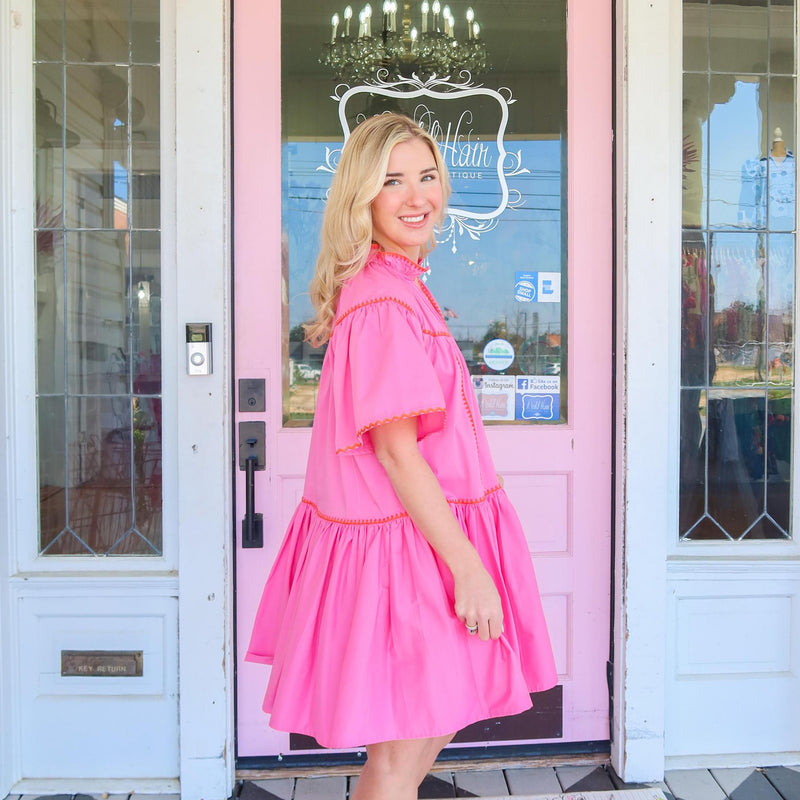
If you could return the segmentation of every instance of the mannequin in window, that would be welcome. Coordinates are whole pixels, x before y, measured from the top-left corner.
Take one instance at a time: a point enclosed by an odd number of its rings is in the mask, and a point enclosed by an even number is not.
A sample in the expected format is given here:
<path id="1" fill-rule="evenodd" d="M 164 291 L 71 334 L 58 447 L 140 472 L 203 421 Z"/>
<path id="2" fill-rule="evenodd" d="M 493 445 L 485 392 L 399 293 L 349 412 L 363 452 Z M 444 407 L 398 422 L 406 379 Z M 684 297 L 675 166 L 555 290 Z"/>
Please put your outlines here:
<path id="1" fill-rule="evenodd" d="M 781 127 L 776 127 L 774 131 L 772 145 L 770 152 L 771 157 L 779 163 L 785 158 L 787 157 L 787 149 L 783 137 L 783 133 Z"/>
<path id="2" fill-rule="evenodd" d="M 787 148 L 781 127 L 776 127 L 773 132 L 769 153 L 762 158 L 749 160 L 742 166 L 742 178 L 738 222 L 743 227 L 762 229 L 768 228 L 773 231 L 789 231 L 794 229 L 795 173 L 795 160 L 793 152 Z"/>

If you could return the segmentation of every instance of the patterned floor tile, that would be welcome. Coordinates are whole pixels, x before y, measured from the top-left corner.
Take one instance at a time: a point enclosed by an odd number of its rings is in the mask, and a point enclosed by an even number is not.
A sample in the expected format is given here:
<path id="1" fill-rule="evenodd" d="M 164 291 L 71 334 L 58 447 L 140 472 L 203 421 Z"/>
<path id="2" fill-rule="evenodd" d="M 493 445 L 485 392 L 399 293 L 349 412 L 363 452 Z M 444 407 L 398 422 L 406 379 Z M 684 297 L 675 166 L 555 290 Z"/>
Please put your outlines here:
<path id="1" fill-rule="evenodd" d="M 456 797 L 479 797 L 506 796 L 509 792 L 502 770 L 492 770 L 488 771 L 455 771 L 454 776 L 454 782 L 456 789 Z"/>
<path id="2" fill-rule="evenodd" d="M 709 771 L 731 800 L 782 800 L 781 795 L 761 772 L 748 768 L 743 769 L 713 769 Z"/>
<path id="3" fill-rule="evenodd" d="M 542 767 L 540 768 L 517 768 L 504 770 L 507 783 L 512 796 L 523 795 L 550 794 L 558 793 L 562 790 L 554 769 L 550 767 Z"/>
<path id="4" fill-rule="evenodd" d="M 345 800 L 347 788 L 347 776 L 331 776 L 329 777 L 307 778 L 296 783 L 294 800 Z"/>
<path id="5" fill-rule="evenodd" d="M 428 774 L 421 785 L 418 792 L 418 798 L 427 800 L 437 798 L 455 798 L 455 789 L 451 772 L 437 772 Z"/>
<path id="6" fill-rule="evenodd" d="M 601 766 L 571 766 L 569 767 L 556 767 L 556 773 L 564 792 L 579 792 L 608 791 L 615 788 L 606 770 Z"/>
<path id="7" fill-rule="evenodd" d="M 774 767 L 763 768 L 763 773 L 785 800 L 800 800 L 800 767 L 794 767 L 778 766 Z"/>
<path id="8" fill-rule="evenodd" d="M 708 770 L 700 769 L 692 769 L 688 770 L 676 770 L 668 771 L 665 776 L 665 781 L 676 800 L 726 800 L 725 793 Z"/>

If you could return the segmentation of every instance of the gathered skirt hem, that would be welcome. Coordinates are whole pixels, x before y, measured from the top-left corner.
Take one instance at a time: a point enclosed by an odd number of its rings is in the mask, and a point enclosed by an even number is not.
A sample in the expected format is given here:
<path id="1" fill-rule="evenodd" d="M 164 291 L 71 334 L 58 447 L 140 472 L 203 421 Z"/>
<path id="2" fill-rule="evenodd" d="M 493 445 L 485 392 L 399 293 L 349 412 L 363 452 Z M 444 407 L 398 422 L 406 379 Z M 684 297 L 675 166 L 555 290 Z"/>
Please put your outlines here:
<path id="1" fill-rule="evenodd" d="M 263 707 L 271 716 L 270 725 L 277 729 L 310 735 L 327 748 L 357 747 L 372 742 L 446 735 L 482 719 L 512 715 L 530 708 L 530 693 L 552 687 L 558 679 L 527 543 L 518 519 L 502 489 L 475 504 L 450 506 L 496 585 L 503 605 L 504 632 L 499 639 L 485 642 L 468 634 L 463 623 L 454 615 L 453 576 L 407 516 L 376 524 L 345 524 L 322 517 L 313 505 L 303 502 L 296 511 L 267 582 L 255 620 L 246 660 L 272 665 Z"/>

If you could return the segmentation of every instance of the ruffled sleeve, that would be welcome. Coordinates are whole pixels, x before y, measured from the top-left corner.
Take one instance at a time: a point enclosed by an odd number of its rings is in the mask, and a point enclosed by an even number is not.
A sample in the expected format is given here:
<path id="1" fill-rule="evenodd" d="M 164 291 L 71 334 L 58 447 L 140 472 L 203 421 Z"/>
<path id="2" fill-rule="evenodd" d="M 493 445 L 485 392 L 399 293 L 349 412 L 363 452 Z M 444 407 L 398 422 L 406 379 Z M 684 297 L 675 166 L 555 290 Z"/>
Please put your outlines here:
<path id="1" fill-rule="evenodd" d="M 410 308 L 396 301 L 388 299 L 375 301 L 349 311 L 337 323 L 331 344 L 334 348 L 332 386 L 335 414 L 335 448 L 337 453 L 355 455 L 373 451 L 369 431 L 376 426 L 404 418 L 418 417 L 418 439 L 442 429 L 445 418 L 445 401 L 442 389 L 426 349 L 422 327 Z"/>

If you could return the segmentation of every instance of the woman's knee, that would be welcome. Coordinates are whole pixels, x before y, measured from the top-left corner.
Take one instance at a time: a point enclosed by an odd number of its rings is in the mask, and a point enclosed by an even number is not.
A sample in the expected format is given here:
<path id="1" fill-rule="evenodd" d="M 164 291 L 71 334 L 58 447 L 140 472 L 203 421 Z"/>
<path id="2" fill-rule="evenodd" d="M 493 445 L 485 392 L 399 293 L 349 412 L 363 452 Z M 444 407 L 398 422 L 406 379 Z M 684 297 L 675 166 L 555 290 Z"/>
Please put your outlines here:
<path id="1" fill-rule="evenodd" d="M 420 770 L 418 784 L 422 782 L 433 765 L 442 749 L 451 741 L 455 733 L 426 740 L 427 744 L 424 757 L 421 760 L 419 766 Z"/>
<path id="2" fill-rule="evenodd" d="M 382 776 L 394 781 L 412 784 L 417 787 L 426 776 L 441 750 L 452 738 L 453 734 L 445 736 L 425 739 L 402 740 L 386 742 L 367 746 L 369 768 Z"/>

